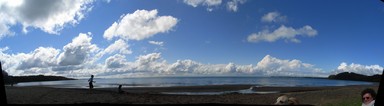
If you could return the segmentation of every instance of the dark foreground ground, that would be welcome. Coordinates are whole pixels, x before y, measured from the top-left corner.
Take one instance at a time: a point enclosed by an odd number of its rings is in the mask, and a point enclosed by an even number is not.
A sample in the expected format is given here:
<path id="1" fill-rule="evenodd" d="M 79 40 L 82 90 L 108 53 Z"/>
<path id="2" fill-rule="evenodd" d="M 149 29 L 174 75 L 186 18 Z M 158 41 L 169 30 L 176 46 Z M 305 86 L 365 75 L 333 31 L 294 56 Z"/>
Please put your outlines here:
<path id="1" fill-rule="evenodd" d="M 91 94 L 88 89 L 57 88 L 39 87 L 14 87 L 6 86 L 6 93 L 8 104 L 95 104 L 93 103 L 102 104 L 240 104 L 263 105 L 271 105 L 275 103 L 278 96 L 282 94 L 286 94 L 289 96 L 297 98 L 301 104 L 321 106 L 328 105 L 338 105 L 342 104 L 351 105 L 361 105 L 360 92 L 366 88 L 372 88 L 378 91 L 378 85 L 361 85 L 337 87 L 264 87 L 252 88 L 257 91 L 281 91 L 280 93 L 264 94 L 247 94 L 233 93 L 217 95 L 180 95 L 162 94 L 159 92 L 209 92 L 228 91 L 250 89 L 251 85 L 221 85 L 219 86 L 204 86 L 182 87 L 157 87 L 135 88 L 126 88 L 122 89 L 127 92 L 122 94 L 117 93 L 117 88 L 112 88 L 94 89 Z"/>

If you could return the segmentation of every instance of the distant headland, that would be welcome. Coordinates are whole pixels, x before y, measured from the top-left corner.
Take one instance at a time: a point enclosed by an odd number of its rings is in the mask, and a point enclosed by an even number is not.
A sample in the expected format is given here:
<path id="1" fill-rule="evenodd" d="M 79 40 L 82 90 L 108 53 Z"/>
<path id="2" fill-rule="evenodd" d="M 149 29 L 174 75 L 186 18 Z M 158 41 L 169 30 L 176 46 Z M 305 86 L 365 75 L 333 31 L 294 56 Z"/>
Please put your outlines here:
<path id="1" fill-rule="evenodd" d="M 16 84 L 22 82 L 26 82 L 43 81 L 50 81 L 67 80 L 77 80 L 73 78 L 68 78 L 61 76 L 52 76 L 36 75 L 32 75 L 30 76 L 4 76 L 4 80 L 5 84 Z"/>
<path id="2" fill-rule="evenodd" d="M 331 75 L 327 78 L 330 79 L 345 80 L 361 81 L 374 82 L 380 82 L 381 78 L 382 75 L 376 74 L 377 75 L 368 76 L 355 73 L 351 72 L 342 72 L 344 73 L 340 73 L 335 75 Z"/>

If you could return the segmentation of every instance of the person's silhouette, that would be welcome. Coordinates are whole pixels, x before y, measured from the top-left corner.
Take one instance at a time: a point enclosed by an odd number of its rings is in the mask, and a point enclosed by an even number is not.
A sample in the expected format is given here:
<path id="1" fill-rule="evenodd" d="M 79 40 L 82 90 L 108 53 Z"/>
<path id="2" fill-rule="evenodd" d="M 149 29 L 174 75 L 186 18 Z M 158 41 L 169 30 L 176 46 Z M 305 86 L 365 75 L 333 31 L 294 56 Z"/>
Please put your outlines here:
<path id="1" fill-rule="evenodd" d="M 96 81 L 93 81 L 94 75 L 91 75 L 91 78 L 88 80 L 89 84 L 89 90 L 91 94 L 92 92 L 93 87 L 94 89 L 93 83 Z"/>
<path id="2" fill-rule="evenodd" d="M 2 66 L 1 61 L 0 63 L 0 70 L 2 71 L 0 77 L 1 92 L 4 94 L 2 94 L 3 96 L 1 100 L 0 99 L 0 104 L 7 104 L 7 99 L 5 98 L 7 98 L 5 90 L 4 82 L 4 78 Z"/>
<path id="3" fill-rule="evenodd" d="M 118 93 L 122 94 L 126 92 L 122 90 L 122 85 L 119 85 L 118 89 Z"/>
<path id="4" fill-rule="evenodd" d="M 381 75 L 381 77 L 380 82 L 376 97 L 376 100 L 374 105 L 377 106 L 383 106 L 384 104 L 384 91 L 382 91 L 384 88 L 384 81 L 383 77 L 384 73 L 384 68 Z M 384 1 L 384 0 L 381 0 L 383 1 Z"/>

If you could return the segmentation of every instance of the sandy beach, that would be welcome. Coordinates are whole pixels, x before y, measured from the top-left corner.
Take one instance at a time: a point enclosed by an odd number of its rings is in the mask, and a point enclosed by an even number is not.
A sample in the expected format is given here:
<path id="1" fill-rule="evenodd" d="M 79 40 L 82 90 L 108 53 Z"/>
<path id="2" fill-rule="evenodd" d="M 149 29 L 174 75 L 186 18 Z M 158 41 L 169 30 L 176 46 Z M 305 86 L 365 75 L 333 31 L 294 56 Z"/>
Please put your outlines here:
<path id="1" fill-rule="evenodd" d="M 288 96 L 295 97 L 299 100 L 300 104 L 322 106 L 339 104 L 348 100 L 353 100 L 360 101 L 360 93 L 363 89 L 368 88 L 378 89 L 378 85 L 359 85 L 335 87 L 257 87 L 251 88 L 257 91 L 280 91 L 279 93 L 261 94 L 250 94 L 232 93 L 216 95 L 186 95 L 164 94 L 160 92 L 213 92 L 226 91 L 250 89 L 251 85 L 219 85 L 217 86 L 208 86 L 174 87 L 162 87 L 122 88 L 127 93 L 120 94 L 117 92 L 117 88 L 104 88 L 94 89 L 91 94 L 88 89 L 60 88 L 38 87 L 14 87 L 6 86 L 6 93 L 8 104 L 91 104 L 95 103 L 108 104 L 240 104 L 263 105 L 271 105 L 276 102 L 277 97 L 282 94 L 287 94 Z M 361 105 L 360 103 L 355 105 Z"/>

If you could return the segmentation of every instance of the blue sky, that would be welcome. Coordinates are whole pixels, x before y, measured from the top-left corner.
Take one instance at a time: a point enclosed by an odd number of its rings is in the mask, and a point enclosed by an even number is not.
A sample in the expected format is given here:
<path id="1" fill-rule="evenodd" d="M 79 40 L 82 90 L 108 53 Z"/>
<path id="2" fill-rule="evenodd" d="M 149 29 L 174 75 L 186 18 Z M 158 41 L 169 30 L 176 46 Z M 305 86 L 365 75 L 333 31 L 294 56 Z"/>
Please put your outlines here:
<path id="1" fill-rule="evenodd" d="M 382 48 L 384 35 L 381 27 L 384 23 L 384 3 L 378 0 L 364 1 L 360 0 L 338 1 L 276 0 L 167 0 L 163 1 L 135 0 L 90 1 L 32 0 L 27 1 L 19 0 L 5 1 L 1 0 L 0 5 L 0 57 L 5 71 L 12 75 L 33 75 L 37 74 L 52 75 L 61 75 L 71 77 L 87 77 L 91 74 L 106 77 L 164 76 L 171 75 L 179 76 L 194 75 L 243 75 L 266 76 L 318 76 L 322 77 L 341 72 L 354 72 L 367 75 L 381 74 L 383 70 L 384 49 Z"/>

